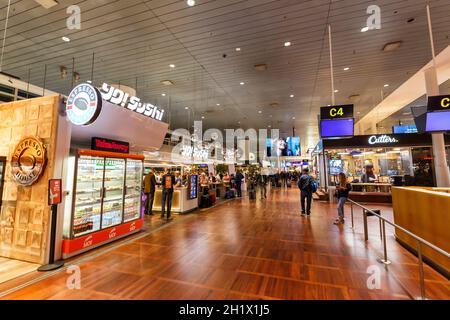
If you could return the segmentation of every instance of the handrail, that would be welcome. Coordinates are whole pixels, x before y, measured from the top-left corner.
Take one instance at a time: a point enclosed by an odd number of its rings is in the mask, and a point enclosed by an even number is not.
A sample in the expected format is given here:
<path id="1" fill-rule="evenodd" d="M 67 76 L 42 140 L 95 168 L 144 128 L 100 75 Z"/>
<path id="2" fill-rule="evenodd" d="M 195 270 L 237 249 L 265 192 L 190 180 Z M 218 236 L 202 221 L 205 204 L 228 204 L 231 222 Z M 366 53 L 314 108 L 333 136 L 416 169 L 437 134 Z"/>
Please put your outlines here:
<path id="1" fill-rule="evenodd" d="M 450 258 L 450 253 L 449 253 L 442 249 L 436 246 L 424 239 L 416 235 L 404 228 L 398 225 L 379 215 L 377 213 L 370 209 L 350 199 L 346 200 L 356 205 L 369 212 L 373 215 L 378 217 L 379 219 L 383 220 L 390 225 L 402 231 L 407 234 L 436 251 L 442 254 L 448 258 Z"/>
<path id="2" fill-rule="evenodd" d="M 391 264 L 387 257 L 387 249 L 386 238 L 385 223 L 387 223 L 395 228 L 400 230 L 410 236 L 416 240 L 418 244 L 417 249 L 419 269 L 420 281 L 421 298 L 426 299 L 424 276 L 423 261 L 421 245 L 423 244 L 443 255 L 448 258 L 450 258 L 450 254 L 444 250 L 436 246 L 424 239 L 418 236 L 406 229 L 392 222 L 378 214 L 373 210 L 366 207 L 350 199 L 348 199 L 351 205 L 351 212 L 352 228 L 354 228 L 353 215 L 353 204 L 363 209 L 364 226 L 364 230 L 365 240 L 368 240 L 367 212 L 374 216 L 378 218 L 380 222 L 380 234 L 383 241 L 384 255 L 384 259 L 378 259 L 378 261 L 387 265 Z"/>

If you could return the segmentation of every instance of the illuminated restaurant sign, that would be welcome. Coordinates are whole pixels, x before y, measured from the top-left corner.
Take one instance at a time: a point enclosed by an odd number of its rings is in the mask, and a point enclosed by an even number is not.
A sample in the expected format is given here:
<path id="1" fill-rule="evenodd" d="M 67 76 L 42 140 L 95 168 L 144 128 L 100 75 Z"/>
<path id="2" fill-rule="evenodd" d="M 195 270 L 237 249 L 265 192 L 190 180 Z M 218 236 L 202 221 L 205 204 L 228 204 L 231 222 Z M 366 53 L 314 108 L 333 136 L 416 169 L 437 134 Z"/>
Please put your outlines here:
<path id="1" fill-rule="evenodd" d="M 140 98 L 131 95 L 119 89 L 105 83 L 104 82 L 100 90 L 87 83 L 83 83 L 73 88 L 68 97 L 66 104 L 66 113 L 69 120 L 76 125 L 88 125 L 94 122 L 99 115 L 102 108 L 102 100 L 106 101 L 156 120 L 162 121 L 164 110 L 150 103 L 143 103 Z"/>
<path id="2" fill-rule="evenodd" d="M 104 82 L 100 90 L 103 100 L 110 102 L 113 104 L 121 106 L 137 113 L 142 114 L 148 117 L 161 121 L 164 114 L 164 110 L 150 103 L 143 103 L 139 97 L 132 96 L 118 88 L 112 86 L 105 83 Z"/>
<path id="3" fill-rule="evenodd" d="M 120 141 L 103 138 L 93 137 L 91 141 L 91 149 L 94 150 L 113 152 L 120 153 L 129 153 L 129 143 L 127 142 Z"/>
<path id="4" fill-rule="evenodd" d="M 371 145 L 382 144 L 393 144 L 398 142 L 399 141 L 395 138 L 387 135 L 383 135 L 379 136 L 373 135 L 368 139 L 368 143 Z"/>

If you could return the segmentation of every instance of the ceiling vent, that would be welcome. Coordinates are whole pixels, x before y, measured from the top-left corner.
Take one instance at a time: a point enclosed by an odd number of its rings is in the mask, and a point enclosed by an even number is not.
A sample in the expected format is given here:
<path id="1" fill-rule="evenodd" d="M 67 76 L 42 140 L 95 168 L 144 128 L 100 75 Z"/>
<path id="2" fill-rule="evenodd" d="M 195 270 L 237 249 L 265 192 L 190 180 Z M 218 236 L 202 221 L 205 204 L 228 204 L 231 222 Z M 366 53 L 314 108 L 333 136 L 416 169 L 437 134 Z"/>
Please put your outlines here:
<path id="1" fill-rule="evenodd" d="M 393 42 L 385 44 L 382 51 L 387 52 L 393 51 L 399 49 L 401 46 L 403 42 L 401 41 L 395 41 L 397 42 Z"/>
<path id="2" fill-rule="evenodd" d="M 165 85 L 169 86 L 174 84 L 174 82 L 170 80 L 163 80 L 160 82 L 164 85 Z"/>
<path id="3" fill-rule="evenodd" d="M 256 71 L 261 72 L 262 72 L 267 70 L 267 65 L 265 64 L 255 64 L 254 67 Z"/>
<path id="4" fill-rule="evenodd" d="M 59 4 L 58 3 L 58 2 L 54 0 L 35 0 L 35 2 L 36 2 L 46 9 L 49 9 Z"/>

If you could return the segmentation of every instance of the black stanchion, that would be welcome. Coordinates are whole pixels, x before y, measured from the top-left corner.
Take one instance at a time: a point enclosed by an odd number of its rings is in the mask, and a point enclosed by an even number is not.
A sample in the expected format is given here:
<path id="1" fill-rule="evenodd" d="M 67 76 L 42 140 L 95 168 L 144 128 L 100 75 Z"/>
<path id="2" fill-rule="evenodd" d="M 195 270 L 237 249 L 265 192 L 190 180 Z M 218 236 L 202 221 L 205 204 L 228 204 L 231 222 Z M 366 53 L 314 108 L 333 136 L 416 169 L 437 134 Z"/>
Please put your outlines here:
<path id="1" fill-rule="evenodd" d="M 57 204 L 52 204 L 51 207 L 51 211 L 52 215 L 51 224 L 50 246 L 49 259 L 49 263 L 38 268 L 38 271 L 49 271 L 54 270 L 60 268 L 64 266 L 64 262 L 61 260 L 55 262 L 54 260 L 55 248 L 56 237 L 57 217 Z"/>

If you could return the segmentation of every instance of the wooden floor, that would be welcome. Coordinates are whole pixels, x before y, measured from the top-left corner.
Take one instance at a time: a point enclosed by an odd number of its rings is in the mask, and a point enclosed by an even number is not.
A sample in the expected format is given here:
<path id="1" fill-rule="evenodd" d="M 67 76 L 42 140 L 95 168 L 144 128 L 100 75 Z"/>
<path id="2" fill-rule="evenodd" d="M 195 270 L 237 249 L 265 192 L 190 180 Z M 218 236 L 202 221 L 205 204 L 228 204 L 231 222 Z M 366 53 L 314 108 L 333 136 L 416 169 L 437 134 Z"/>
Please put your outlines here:
<path id="1" fill-rule="evenodd" d="M 345 225 L 339 227 L 332 224 L 336 214 L 335 205 L 315 202 L 310 219 L 299 216 L 299 199 L 298 190 L 277 190 L 266 200 L 250 201 L 246 199 L 227 202 L 209 211 L 183 216 L 155 231 L 148 231 L 132 241 L 103 251 L 104 253 L 78 263 L 81 269 L 81 290 L 69 290 L 66 285 L 68 275 L 64 270 L 38 282 L 3 297 L 3 299 L 411 299 L 419 296 L 419 275 L 415 257 L 396 243 L 389 228 L 388 254 L 392 264 L 386 268 L 376 260 L 382 253 L 382 249 L 377 221 L 372 218 L 369 226 L 370 238 L 367 244 L 363 242 L 361 211 L 355 211 L 355 230 L 351 229 L 350 218 Z M 425 272 L 427 298 L 435 299 L 450 299 L 450 282 L 426 265 Z M 366 273 L 369 267 L 378 269 L 380 277 L 380 288 L 371 290 L 367 285 L 370 274 Z M 387 216 L 392 215 L 390 207 L 375 205 Z M 155 225 L 157 218 L 148 223 Z"/>
<path id="2" fill-rule="evenodd" d="M 35 264 L 17 260 L 5 258 L 0 257 L 0 283 L 3 283 L 24 275 L 31 272 L 35 271 L 39 266 L 38 264 Z"/>

